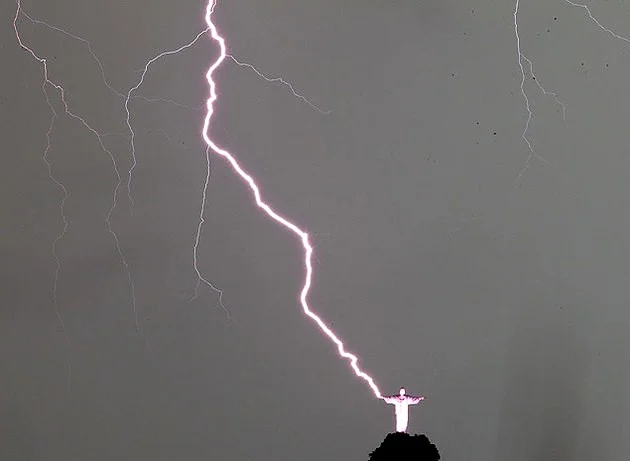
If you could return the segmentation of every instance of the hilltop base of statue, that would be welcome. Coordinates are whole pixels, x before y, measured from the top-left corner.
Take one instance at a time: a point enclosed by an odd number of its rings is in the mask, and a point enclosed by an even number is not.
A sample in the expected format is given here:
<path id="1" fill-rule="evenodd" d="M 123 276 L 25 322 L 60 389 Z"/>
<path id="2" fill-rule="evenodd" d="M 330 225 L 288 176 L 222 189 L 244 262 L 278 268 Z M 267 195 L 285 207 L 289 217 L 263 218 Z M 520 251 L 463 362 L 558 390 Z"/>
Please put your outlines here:
<path id="1" fill-rule="evenodd" d="M 418 434 L 414 435 L 402 432 L 395 432 L 387 435 L 379 447 L 370 454 L 369 461 L 376 461 L 440 461 L 440 455 L 436 445 L 432 443 L 426 435 L 422 434 Z"/>

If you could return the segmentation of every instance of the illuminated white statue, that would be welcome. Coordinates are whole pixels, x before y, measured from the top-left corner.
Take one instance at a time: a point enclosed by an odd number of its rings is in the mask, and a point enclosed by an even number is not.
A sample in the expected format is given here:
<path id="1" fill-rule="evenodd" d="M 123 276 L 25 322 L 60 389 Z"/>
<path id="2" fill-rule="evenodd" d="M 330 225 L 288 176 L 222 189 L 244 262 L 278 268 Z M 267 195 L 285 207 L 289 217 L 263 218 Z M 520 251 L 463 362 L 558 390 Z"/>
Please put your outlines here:
<path id="1" fill-rule="evenodd" d="M 406 395 L 404 388 L 401 387 L 399 395 L 385 396 L 382 398 L 386 403 L 395 405 L 396 425 L 396 432 L 406 432 L 408 421 L 408 406 L 419 403 L 421 401 L 425 398 L 421 397 Z"/>

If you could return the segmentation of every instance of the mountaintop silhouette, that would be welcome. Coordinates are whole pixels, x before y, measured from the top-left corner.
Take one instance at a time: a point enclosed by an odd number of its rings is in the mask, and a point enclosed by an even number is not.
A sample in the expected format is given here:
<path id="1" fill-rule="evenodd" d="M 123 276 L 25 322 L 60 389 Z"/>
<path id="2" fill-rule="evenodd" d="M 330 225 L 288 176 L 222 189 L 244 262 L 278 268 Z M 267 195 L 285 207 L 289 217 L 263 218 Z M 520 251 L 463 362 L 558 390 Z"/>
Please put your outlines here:
<path id="1" fill-rule="evenodd" d="M 439 451 L 435 444 L 431 443 L 426 435 L 412 435 L 402 432 L 389 433 L 379 447 L 369 455 L 369 461 L 440 461 L 440 456 Z"/>

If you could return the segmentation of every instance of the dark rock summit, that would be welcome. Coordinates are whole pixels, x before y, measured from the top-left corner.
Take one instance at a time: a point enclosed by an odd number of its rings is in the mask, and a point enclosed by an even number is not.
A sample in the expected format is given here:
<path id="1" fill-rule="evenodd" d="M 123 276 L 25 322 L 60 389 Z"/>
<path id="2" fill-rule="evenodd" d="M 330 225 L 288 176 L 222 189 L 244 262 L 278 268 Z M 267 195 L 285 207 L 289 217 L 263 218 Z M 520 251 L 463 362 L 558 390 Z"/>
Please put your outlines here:
<path id="1" fill-rule="evenodd" d="M 440 455 L 436 445 L 430 442 L 426 435 L 411 435 L 407 433 L 397 432 L 388 434 L 379 447 L 370 454 L 369 461 L 440 461 Z"/>

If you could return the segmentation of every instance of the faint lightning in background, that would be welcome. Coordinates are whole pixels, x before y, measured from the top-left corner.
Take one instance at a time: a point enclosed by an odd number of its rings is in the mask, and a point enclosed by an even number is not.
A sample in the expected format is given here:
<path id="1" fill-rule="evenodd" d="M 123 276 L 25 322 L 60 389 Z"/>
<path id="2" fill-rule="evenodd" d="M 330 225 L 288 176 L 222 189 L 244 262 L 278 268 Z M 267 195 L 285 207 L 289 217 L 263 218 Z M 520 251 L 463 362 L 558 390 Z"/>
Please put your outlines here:
<path id="1" fill-rule="evenodd" d="M 46 146 L 42 156 L 48 170 L 50 180 L 62 190 L 62 196 L 60 210 L 63 225 L 60 233 L 53 242 L 52 251 L 56 264 L 53 286 L 53 299 L 56 315 L 64 333 L 68 354 L 68 387 L 70 387 L 71 379 L 70 344 L 69 334 L 60 312 L 57 301 L 57 291 L 61 265 L 57 250 L 57 245 L 66 234 L 69 224 L 65 211 L 65 204 L 70 196 L 65 186 L 54 176 L 51 165 L 48 159 L 48 155 L 51 145 L 50 137 L 55 125 L 58 115 L 49 97 L 47 85 L 51 86 L 58 91 L 66 115 L 78 121 L 96 137 L 101 148 L 110 157 L 117 180 L 113 193 L 112 204 L 105 218 L 106 227 L 109 233 L 113 236 L 118 253 L 131 282 L 131 277 L 116 234 L 111 225 L 111 215 L 116 205 L 116 194 L 121 182 L 121 177 L 114 156 L 105 146 L 101 135 L 83 118 L 77 115 L 70 110 L 65 96 L 66 92 L 62 86 L 50 79 L 47 60 L 38 55 L 22 41 L 17 24 L 21 12 L 26 18 L 32 21 L 30 17 L 23 13 L 21 5 L 21 0 L 16 0 L 17 8 L 13 23 L 14 30 L 20 47 L 26 51 L 41 64 L 43 75 L 42 89 L 47 103 L 52 113 L 51 120 L 46 136 Z M 138 319 L 134 302 L 133 306 L 136 329 L 138 327 Z M 35 24 L 43 24 L 37 20 Z M 133 295 L 133 283 L 131 289 Z"/>
<path id="2" fill-rule="evenodd" d="M 357 376 L 365 380 L 377 398 L 383 398 L 372 377 L 361 370 L 358 365 L 358 357 L 346 351 L 343 343 L 327 325 L 310 309 L 307 299 L 312 280 L 312 258 L 313 248 L 309 241 L 309 235 L 295 224 L 276 212 L 266 203 L 262 200 L 259 188 L 252 177 L 243 169 L 232 154 L 226 150 L 218 146 L 209 134 L 210 123 L 214 110 L 214 104 L 217 99 L 216 84 L 213 78 L 214 72 L 228 56 L 226 50 L 225 40 L 219 33 L 212 20 L 212 16 L 217 0 L 209 0 L 206 10 L 205 20 L 213 39 L 218 43 L 220 50 L 220 55 L 207 71 L 206 76 L 209 85 L 210 95 L 207 101 L 207 113 L 204 121 L 202 135 L 209 148 L 229 162 L 233 169 L 248 185 L 254 196 L 256 204 L 271 218 L 294 233 L 301 241 L 304 252 L 305 277 L 300 296 L 300 301 L 304 313 L 314 321 L 319 327 L 333 342 L 337 347 L 339 354 L 350 362 L 352 368 Z"/>
<path id="3" fill-rule="evenodd" d="M 151 65 L 160 59 L 164 57 L 180 53 L 180 52 L 193 46 L 209 29 L 205 29 L 199 33 L 192 41 L 173 50 L 162 52 L 152 58 L 146 63 L 139 79 L 138 83 L 129 90 L 126 96 L 124 105 L 126 113 L 126 123 L 131 136 L 130 142 L 131 146 L 131 151 L 132 163 L 128 173 L 127 191 L 129 200 L 133 208 L 133 200 L 131 194 L 131 189 L 134 169 L 137 165 L 136 151 L 135 146 L 135 138 L 136 136 L 131 124 L 131 115 L 129 107 L 129 104 L 133 94 L 142 84 Z"/>
<path id="4" fill-rule="evenodd" d="M 614 37 L 625 42 L 630 43 L 630 39 L 619 35 L 611 30 L 602 25 L 593 15 L 591 11 L 587 5 L 575 3 L 569 0 L 563 0 L 568 4 L 575 7 L 582 8 L 586 11 L 590 19 L 602 30 Z"/>
<path id="5" fill-rule="evenodd" d="M 223 301 L 223 291 L 217 287 L 204 277 L 198 267 L 198 250 L 203 228 L 205 221 L 204 216 L 206 211 L 207 193 L 211 176 L 210 145 L 205 149 L 206 163 L 206 174 L 202 191 L 202 197 L 199 215 L 199 220 L 193 248 L 193 267 L 197 276 L 197 281 L 193 295 L 188 302 L 194 301 L 198 296 L 198 291 L 202 282 L 214 292 L 218 294 L 218 303 L 226 314 L 229 320 L 240 326 L 226 307 Z"/>
<path id="6" fill-rule="evenodd" d="M 263 74 L 259 71 L 252 65 L 248 63 L 242 62 L 238 60 L 231 54 L 226 54 L 225 57 L 230 59 L 239 66 L 249 68 L 254 72 L 261 78 L 270 83 L 274 83 L 279 82 L 283 84 L 288 87 L 294 96 L 300 99 L 313 108 L 319 112 L 325 115 L 332 113 L 330 110 L 323 110 L 296 91 L 292 84 L 280 77 L 268 77 Z"/>
<path id="7" fill-rule="evenodd" d="M 16 17 L 21 13 L 25 17 L 31 21 L 32 23 L 40 25 L 61 33 L 86 45 L 88 51 L 99 67 L 103 82 L 112 93 L 120 97 L 124 97 L 124 95 L 113 87 L 106 78 L 104 68 L 100 60 L 93 50 L 90 41 L 69 32 L 64 29 L 33 18 L 26 13 L 21 7 L 21 0 L 17 0 L 18 7 Z M 40 59 L 35 56 L 36 59 Z M 22 43 L 20 44 L 24 47 Z M 31 52 L 31 54 L 35 54 Z"/>
<path id="8" fill-rule="evenodd" d="M 145 336 L 140 326 L 136 304 L 135 287 L 128 262 L 125 257 L 117 234 L 113 229 L 111 223 L 112 215 L 117 206 L 117 196 L 122 180 L 114 155 L 104 144 L 102 135 L 95 129 L 82 117 L 77 115 L 70 110 L 65 97 L 66 91 L 61 85 L 51 80 L 49 74 L 47 60 L 38 55 L 22 41 L 17 24 L 20 13 L 36 24 L 42 25 L 65 34 L 86 44 L 90 53 L 98 64 L 104 81 L 107 87 L 112 91 L 119 94 L 106 80 L 104 70 L 100 60 L 94 53 L 88 41 L 57 27 L 48 24 L 42 21 L 35 20 L 22 11 L 21 0 L 16 0 L 17 8 L 13 23 L 17 39 L 21 47 L 42 65 L 44 80 L 42 86 L 47 102 L 53 113 L 49 136 L 54 125 L 57 115 L 50 101 L 46 87 L 47 83 L 59 92 L 65 114 L 77 120 L 95 136 L 101 148 L 110 158 L 116 177 L 116 183 L 112 196 L 112 203 L 105 217 L 106 228 L 114 240 L 115 246 L 127 277 L 131 295 L 131 305 L 134 318 L 134 325 L 136 330 L 142 337 L 147 348 L 148 344 Z M 69 197 L 67 189 L 62 186 L 64 194 L 61 213 L 64 224 L 62 232 L 54 241 L 53 252 L 57 265 L 53 292 L 56 293 L 60 267 L 60 262 L 56 250 L 56 245 L 65 234 L 69 225 L 63 206 Z M 60 185 L 59 181 L 50 174 L 50 179 L 56 184 Z M 48 160 L 44 157 L 45 161 L 48 165 Z M 46 152 L 50 149 L 47 145 Z M 64 327 L 64 331 L 68 334 Z"/>
<path id="9" fill-rule="evenodd" d="M 521 93 L 525 101 L 525 105 L 527 113 L 527 118 L 524 129 L 521 136 L 527 145 L 530 153 L 523 167 L 518 174 L 514 181 L 515 185 L 529 167 L 533 158 L 537 158 L 542 161 L 555 167 L 555 164 L 537 154 L 531 142 L 527 136 L 533 114 L 531 108 L 530 101 L 525 90 L 526 73 L 523 65 L 523 61 L 527 62 L 533 79 L 538 87 L 544 95 L 553 97 L 556 102 L 562 107 L 563 120 L 566 125 L 566 106 L 561 100 L 555 92 L 549 92 L 544 88 L 535 74 L 533 63 L 521 50 L 521 42 L 518 30 L 518 17 L 520 0 L 516 0 L 514 14 L 514 29 L 516 38 L 518 58 L 518 62 L 521 72 L 521 82 L 520 87 Z M 625 42 L 630 43 L 630 39 L 616 33 L 612 30 L 604 26 L 592 13 L 590 9 L 587 5 L 574 2 L 570 0 L 562 0 L 567 4 L 574 7 L 584 9 L 589 18 L 600 29 L 615 38 Z"/>
<path id="10" fill-rule="evenodd" d="M 518 63 L 521 73 L 521 77 L 520 90 L 525 102 L 525 106 L 527 113 L 527 117 L 521 137 L 525 142 L 529 150 L 529 154 L 523 166 L 512 183 L 515 185 L 529 167 L 533 158 L 536 158 L 547 164 L 556 167 L 554 163 L 540 156 L 535 150 L 530 140 L 527 135 L 533 114 L 531 108 L 530 101 L 525 89 L 526 76 L 523 61 L 527 61 L 530 65 L 531 73 L 537 85 L 545 95 L 550 95 L 554 97 L 556 101 L 562 106 L 563 112 L 563 119 L 566 123 L 566 107 L 558 98 L 556 94 L 551 92 L 546 91 L 533 73 L 533 63 L 523 53 L 521 49 L 521 41 L 518 29 L 518 19 L 520 0 L 516 0 L 514 12 L 513 16 L 514 20 L 514 29 L 516 38 Z"/>
<path id="11" fill-rule="evenodd" d="M 52 301 L 57 319 L 62 329 L 66 343 L 66 347 L 69 351 L 71 346 L 70 338 L 58 305 L 57 296 L 59 278 L 61 269 L 61 265 L 57 250 L 57 246 L 59 242 L 65 235 L 69 226 L 69 222 L 65 213 L 65 205 L 69 195 L 66 188 L 54 175 L 52 171 L 52 166 L 48 157 L 51 147 L 51 135 L 58 117 L 57 112 L 51 102 L 45 87 L 47 79 L 45 76 L 42 86 L 42 90 L 45 96 L 46 102 L 52 114 L 49 126 L 46 135 L 46 145 L 42 157 L 48 171 L 49 179 L 62 191 L 62 197 L 60 203 L 60 213 L 63 224 L 61 231 L 54 240 L 52 246 L 52 254 L 55 260 L 55 272 L 53 282 L 53 286 Z M 69 352 L 67 356 L 67 388 L 69 392 L 71 388 L 72 364 Z M 45 61 L 43 61 L 45 75 L 47 74 L 47 70 Z"/>
<path id="12" fill-rule="evenodd" d="M 566 112 L 566 106 L 561 100 L 558 96 L 557 93 L 548 91 L 543 87 L 538 78 L 534 72 L 533 62 L 523 54 L 522 55 L 523 59 L 528 62 L 530 70 L 530 75 L 531 73 L 533 79 L 538 87 L 545 96 L 551 96 L 562 109 L 562 116 L 563 120 L 567 125 Z"/>

